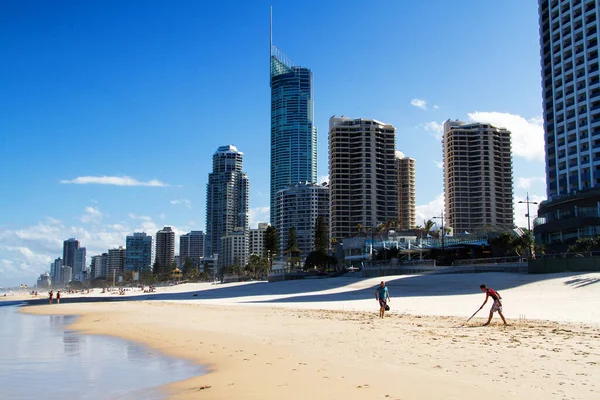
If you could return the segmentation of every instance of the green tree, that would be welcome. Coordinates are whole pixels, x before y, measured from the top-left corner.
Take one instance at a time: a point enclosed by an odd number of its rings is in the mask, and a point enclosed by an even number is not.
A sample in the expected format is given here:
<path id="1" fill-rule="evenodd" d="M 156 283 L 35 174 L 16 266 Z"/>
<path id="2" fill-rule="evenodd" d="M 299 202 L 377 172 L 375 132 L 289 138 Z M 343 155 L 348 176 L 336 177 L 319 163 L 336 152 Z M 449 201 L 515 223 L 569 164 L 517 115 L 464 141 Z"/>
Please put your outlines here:
<path id="1" fill-rule="evenodd" d="M 275 227 L 270 226 L 265 230 L 264 247 L 264 254 L 268 256 L 270 269 L 271 267 L 272 269 L 273 259 L 277 256 L 278 252 L 279 242 L 279 238 L 278 233 Z"/>
<path id="2" fill-rule="evenodd" d="M 327 251 L 329 242 L 328 237 L 328 230 L 327 225 L 323 216 L 317 216 L 315 224 L 315 232 L 314 243 L 315 249 L 325 252 Z"/>
<path id="3" fill-rule="evenodd" d="M 286 250 L 288 251 L 297 249 L 297 238 L 296 229 L 295 227 L 291 227 L 288 232 L 288 238 Z"/>
<path id="4" fill-rule="evenodd" d="M 600 236 L 595 237 L 586 237 L 578 238 L 574 244 L 568 247 L 567 252 L 583 252 L 600 251 Z"/>
<path id="5" fill-rule="evenodd" d="M 304 269 L 308 270 L 316 268 L 319 272 L 324 272 L 328 266 L 329 261 L 329 257 L 326 252 L 320 250 L 316 250 L 309 253 L 305 261 Z"/>
<path id="6" fill-rule="evenodd" d="M 509 255 L 513 250 L 514 243 L 515 239 L 515 235 L 511 232 L 503 232 L 489 240 L 490 245 L 492 246 L 492 250 L 497 250 L 495 251 L 505 256 Z"/>
<path id="7" fill-rule="evenodd" d="M 424 221 L 424 223 L 423 230 L 425 235 L 428 235 L 431 231 L 435 224 L 435 222 L 431 219 Z"/>
<path id="8" fill-rule="evenodd" d="M 198 267 L 194 265 L 193 261 L 188 257 L 187 257 L 182 268 L 183 276 L 183 280 L 195 281 L 199 280 L 200 276 L 199 268 Z"/>
<path id="9" fill-rule="evenodd" d="M 364 230 L 363 229 L 363 225 L 359 223 L 356 224 L 357 233 L 357 237 L 361 235 L 361 232 L 362 234 Z"/>

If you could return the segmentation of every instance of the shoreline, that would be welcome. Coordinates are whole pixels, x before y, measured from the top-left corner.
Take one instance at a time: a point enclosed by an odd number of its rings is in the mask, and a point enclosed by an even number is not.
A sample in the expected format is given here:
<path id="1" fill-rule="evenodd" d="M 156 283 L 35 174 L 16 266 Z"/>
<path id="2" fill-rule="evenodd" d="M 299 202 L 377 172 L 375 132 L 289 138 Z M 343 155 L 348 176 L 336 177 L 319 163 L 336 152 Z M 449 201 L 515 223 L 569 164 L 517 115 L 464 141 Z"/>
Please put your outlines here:
<path id="1" fill-rule="evenodd" d="M 482 391 L 493 384 L 493 390 L 485 394 L 492 399 L 545 398 L 597 399 L 599 389 L 591 379 L 600 372 L 600 355 L 595 344 L 600 336 L 600 328 L 595 324 L 574 324 L 543 321 L 528 321 L 524 324 L 509 318 L 513 326 L 499 327 L 496 317 L 489 328 L 481 328 L 482 318 L 475 318 L 466 326 L 463 318 L 392 314 L 382 322 L 374 312 L 319 310 L 231 305 L 222 306 L 156 301 L 131 301 L 125 302 L 65 304 L 56 307 L 36 306 L 21 307 L 21 311 L 32 314 L 80 315 L 71 328 L 85 334 L 102 334 L 139 342 L 168 355 L 193 361 L 205 367 L 206 374 L 163 387 L 170 399 L 273 399 L 283 397 L 293 399 L 319 398 L 372 399 L 479 399 Z"/>

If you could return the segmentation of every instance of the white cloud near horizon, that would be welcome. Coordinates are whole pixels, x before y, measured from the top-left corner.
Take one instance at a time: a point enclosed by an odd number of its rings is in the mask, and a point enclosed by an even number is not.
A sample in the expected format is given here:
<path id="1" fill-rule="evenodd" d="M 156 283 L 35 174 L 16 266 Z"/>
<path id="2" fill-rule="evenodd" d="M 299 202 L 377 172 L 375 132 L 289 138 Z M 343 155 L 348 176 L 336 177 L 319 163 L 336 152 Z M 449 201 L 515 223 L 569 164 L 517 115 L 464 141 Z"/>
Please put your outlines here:
<path id="1" fill-rule="evenodd" d="M 544 176 L 537 176 L 533 177 L 517 177 L 515 181 L 515 187 L 523 189 L 527 189 L 531 188 L 532 184 L 536 182 L 540 182 L 544 184 L 545 187 L 545 184 L 546 180 Z"/>
<path id="2" fill-rule="evenodd" d="M 165 187 L 170 185 L 155 179 L 145 182 L 126 176 L 119 177 L 115 176 L 82 176 L 71 180 L 61 180 L 60 184 L 76 184 L 80 185 L 89 184 L 110 185 L 119 186 L 134 186 L 157 187 Z"/>
<path id="3" fill-rule="evenodd" d="M 434 199 L 427 203 L 416 207 L 416 221 L 417 225 L 423 226 L 425 221 L 431 219 L 435 216 L 436 217 L 440 216 L 444 207 L 444 193 L 437 195 Z"/>
<path id="4" fill-rule="evenodd" d="M 511 142 L 513 155 L 524 158 L 529 161 L 544 161 L 544 137 L 543 118 L 539 116 L 527 119 L 519 115 L 501 112 L 476 112 L 467 114 L 471 122 L 488 122 L 498 127 L 506 128 L 511 131 Z"/>
<path id="5" fill-rule="evenodd" d="M 416 98 L 413 98 L 410 103 L 412 106 L 425 110 L 427 110 L 427 102 L 424 100 Z"/>
<path id="6" fill-rule="evenodd" d="M 258 206 L 260 207 L 249 208 L 249 228 L 254 229 L 258 227 L 258 222 L 268 222 L 270 219 L 270 206 Z"/>
<path id="7" fill-rule="evenodd" d="M 438 123 L 434 121 L 430 121 L 420 125 L 427 131 L 432 133 L 431 134 L 436 138 L 436 140 L 440 141 L 442 140 L 443 130 L 443 124 Z"/>

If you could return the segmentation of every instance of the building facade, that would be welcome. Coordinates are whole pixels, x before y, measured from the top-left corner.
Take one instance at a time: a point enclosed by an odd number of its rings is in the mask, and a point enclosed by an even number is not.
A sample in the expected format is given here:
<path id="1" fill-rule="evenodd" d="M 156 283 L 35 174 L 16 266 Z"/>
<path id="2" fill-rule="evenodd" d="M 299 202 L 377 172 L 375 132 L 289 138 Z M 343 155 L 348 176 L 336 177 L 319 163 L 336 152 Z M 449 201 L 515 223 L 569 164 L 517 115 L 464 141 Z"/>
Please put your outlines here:
<path id="1" fill-rule="evenodd" d="M 195 266 L 199 266 L 200 261 L 204 256 L 204 248 L 205 236 L 203 231 L 192 231 L 188 233 L 180 236 L 180 243 L 179 254 L 181 266 L 185 263 L 187 259 L 190 259 Z"/>
<path id="2" fill-rule="evenodd" d="M 52 264 L 51 262 L 51 270 L 50 274 L 52 283 L 54 285 L 58 285 L 62 283 L 62 270 L 63 262 L 62 258 L 58 257 Z"/>
<path id="3" fill-rule="evenodd" d="M 247 232 L 240 228 L 237 228 L 221 238 L 221 252 L 218 257 L 218 264 L 220 269 L 231 267 L 235 267 L 244 268 L 247 263 L 247 257 L 248 253 L 247 244 L 248 237 L 247 236 Z"/>
<path id="4" fill-rule="evenodd" d="M 221 252 L 221 238 L 227 235 L 236 228 L 241 228 L 245 233 L 248 227 L 249 180 L 246 173 L 242 172 L 243 164 L 243 153 L 238 151 L 236 147 L 231 145 L 219 147 L 213 156 L 213 170 L 209 175 L 207 187 L 206 218 L 206 237 L 204 254 L 209 257 Z"/>
<path id="5" fill-rule="evenodd" d="M 266 230 L 269 226 L 269 223 L 258 223 L 257 229 L 249 229 L 248 238 L 248 255 L 256 254 L 262 258 L 266 257 L 264 249 L 265 234 Z"/>
<path id="6" fill-rule="evenodd" d="M 63 256 L 62 258 L 63 262 L 63 266 L 69 266 L 73 268 L 75 265 L 76 251 L 79 247 L 79 242 L 76 238 L 71 238 L 63 241 Z"/>
<path id="7" fill-rule="evenodd" d="M 75 252 L 75 260 L 73 268 L 73 280 L 81 282 L 85 281 L 87 278 L 87 264 L 86 247 L 79 247 Z"/>
<path id="8" fill-rule="evenodd" d="M 271 110 L 271 150 L 270 201 L 271 223 L 280 230 L 274 223 L 277 213 L 277 205 L 276 196 L 280 190 L 300 182 L 307 182 L 316 183 L 317 177 L 317 130 L 314 124 L 313 75 L 311 69 L 297 66 L 271 43 L 270 64 Z"/>
<path id="9" fill-rule="evenodd" d="M 374 228 L 398 217 L 398 190 L 395 155 L 396 149 L 396 130 L 393 125 L 370 119 L 354 119 L 334 116 L 330 119 L 329 126 L 330 214 L 330 237 L 340 243 L 343 239 L 357 235 L 357 227 Z"/>
<path id="10" fill-rule="evenodd" d="M 92 256 L 92 259 L 90 273 L 91 279 L 103 278 L 107 278 L 108 274 L 108 253 L 103 253 L 100 255 Z"/>
<path id="11" fill-rule="evenodd" d="M 397 228 L 401 230 L 409 230 L 416 227 L 416 179 L 415 160 L 411 158 L 405 157 L 403 153 L 396 151 L 396 166 L 398 193 L 398 207 Z"/>
<path id="12" fill-rule="evenodd" d="M 61 268 L 61 279 L 60 286 L 65 286 L 73 280 L 72 273 L 72 267 L 63 265 Z"/>
<path id="13" fill-rule="evenodd" d="M 175 238 L 175 234 L 171 227 L 166 226 L 156 233 L 156 248 L 155 253 L 156 255 L 155 262 L 158 269 L 153 272 L 160 273 L 170 272 L 174 260 Z"/>
<path id="14" fill-rule="evenodd" d="M 276 218 L 277 224 L 280 228 L 279 234 L 280 248 L 279 254 L 283 254 L 287 247 L 289 230 L 293 227 L 296 227 L 297 247 L 301 250 L 300 258 L 305 259 L 308 254 L 315 249 L 315 232 L 316 220 L 320 215 L 328 224 L 329 218 L 329 187 L 326 185 L 319 185 L 312 183 L 305 182 L 294 185 L 279 191 L 277 195 L 278 212 Z"/>
<path id="15" fill-rule="evenodd" d="M 125 246 L 121 246 L 118 248 L 108 250 L 108 265 L 106 279 L 110 281 L 113 277 L 117 277 L 121 275 L 124 271 L 126 251 Z"/>
<path id="16" fill-rule="evenodd" d="M 452 227 L 456 233 L 472 232 L 489 228 L 512 229 L 514 224 L 513 201 L 513 181 L 511 147 L 511 132 L 503 128 L 499 128 L 487 123 L 470 123 L 449 120 L 444 123 L 443 146 L 445 213 L 445 223 L 448 228 Z"/>
<path id="17" fill-rule="evenodd" d="M 152 265 L 152 237 L 143 232 L 136 232 L 131 235 L 126 237 L 126 247 L 125 266 L 125 270 L 129 272 L 147 272 L 151 271 Z"/>
<path id="18" fill-rule="evenodd" d="M 557 251 L 566 250 L 568 246 L 580 237 L 600 235 L 600 71 L 598 53 L 598 32 L 600 28 L 599 0 L 539 0 L 539 11 L 542 83 L 547 193 L 548 200 L 541 203 L 538 212 L 538 218 L 534 222 L 535 240 Z"/>

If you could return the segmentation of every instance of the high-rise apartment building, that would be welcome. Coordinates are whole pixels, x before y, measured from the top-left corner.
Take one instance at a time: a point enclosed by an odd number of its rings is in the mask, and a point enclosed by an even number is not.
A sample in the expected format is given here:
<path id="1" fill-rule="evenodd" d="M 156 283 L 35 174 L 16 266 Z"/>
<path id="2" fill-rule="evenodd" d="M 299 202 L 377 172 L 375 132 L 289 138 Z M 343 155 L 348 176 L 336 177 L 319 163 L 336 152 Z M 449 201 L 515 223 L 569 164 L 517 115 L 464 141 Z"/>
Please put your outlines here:
<path id="1" fill-rule="evenodd" d="M 183 265 L 188 258 L 196 266 L 198 266 L 202 257 L 204 257 L 204 242 L 205 236 L 203 231 L 193 231 L 180 236 L 180 250 L 179 248 L 180 263 Z"/>
<path id="2" fill-rule="evenodd" d="M 158 270 L 154 273 L 162 273 L 169 272 L 174 261 L 175 238 L 175 234 L 171 227 L 167 226 L 160 230 L 156 233 L 156 248 L 155 252 L 156 256 L 155 260 Z"/>
<path id="3" fill-rule="evenodd" d="M 92 256 L 91 269 L 90 273 L 91 279 L 102 278 L 100 277 L 108 278 L 108 253 L 103 253 L 99 255 Z"/>
<path id="4" fill-rule="evenodd" d="M 62 270 L 63 262 L 62 258 L 58 257 L 52 264 L 51 262 L 51 271 L 50 273 L 52 284 L 56 286 L 61 284 L 62 280 Z"/>
<path id="5" fill-rule="evenodd" d="M 131 235 L 126 237 L 126 247 L 125 266 L 125 270 L 129 272 L 147 272 L 151 271 L 152 265 L 152 237 L 143 232 L 136 232 Z"/>
<path id="6" fill-rule="evenodd" d="M 513 211 L 513 182 L 511 148 L 511 132 L 503 128 L 498 128 L 488 123 L 471 123 L 447 120 L 443 126 L 443 152 L 445 208 L 445 223 L 457 233 L 470 232 L 486 229 L 490 227 L 512 229 L 514 224 Z"/>
<path id="7" fill-rule="evenodd" d="M 396 220 L 398 215 L 398 191 L 395 155 L 396 147 L 396 130 L 393 125 L 370 119 L 354 119 L 334 116 L 329 121 L 330 221 L 330 236 L 340 242 L 345 238 L 356 236 L 358 223 L 365 228 L 374 228 L 391 220 Z"/>
<path id="8" fill-rule="evenodd" d="M 274 223 L 277 213 L 277 205 L 276 196 L 279 191 L 289 186 L 304 182 L 316 183 L 317 177 L 317 130 L 314 124 L 313 105 L 313 75 L 310 69 L 296 65 L 271 43 L 270 62 L 271 112 L 271 146 L 270 209 L 271 223 L 280 230 Z"/>
<path id="9" fill-rule="evenodd" d="M 278 204 L 276 220 L 277 224 L 280 228 L 279 234 L 280 244 L 280 250 L 279 254 L 283 254 L 287 247 L 289 230 L 293 227 L 296 229 L 297 247 L 301 251 L 300 255 L 301 259 L 305 259 L 308 254 L 315 249 L 315 229 L 317 217 L 322 216 L 327 224 L 329 220 L 329 189 L 325 184 L 324 186 L 306 182 L 297 184 L 281 190 L 277 194 L 277 204 Z"/>
<path id="10" fill-rule="evenodd" d="M 243 165 L 243 153 L 238 151 L 234 145 L 220 146 L 213 156 L 213 170 L 209 175 L 207 187 L 205 256 L 220 254 L 221 238 L 227 235 L 236 228 L 240 228 L 247 233 L 248 224 L 249 182 L 247 174 L 242 171 Z M 219 256 L 219 260 L 223 257 Z"/>
<path id="11" fill-rule="evenodd" d="M 70 283 L 73 279 L 72 272 L 72 267 L 65 265 L 61 267 L 61 280 L 60 284 L 61 286 L 65 286 Z"/>
<path id="12" fill-rule="evenodd" d="M 236 228 L 221 238 L 221 251 L 218 257 L 218 264 L 220 269 L 231 267 L 235 267 L 244 268 L 247 263 L 247 232 L 241 228 Z"/>
<path id="13" fill-rule="evenodd" d="M 248 238 L 248 255 L 256 254 L 262 258 L 267 256 L 264 251 L 264 247 L 265 235 L 266 230 L 269 226 L 269 223 L 258 223 L 257 229 L 249 229 Z"/>
<path id="14" fill-rule="evenodd" d="M 118 248 L 108 250 L 108 265 L 106 279 L 109 280 L 113 279 L 113 277 L 118 277 L 124 270 L 126 251 L 125 246 L 121 246 Z"/>
<path id="15" fill-rule="evenodd" d="M 86 251 L 86 247 L 80 247 L 75 250 L 75 260 L 73 268 L 73 280 L 76 281 L 82 282 L 86 279 L 87 273 L 87 268 L 86 261 L 87 263 Z"/>
<path id="16" fill-rule="evenodd" d="M 75 266 L 75 255 L 76 251 L 79 247 L 79 242 L 76 238 L 71 238 L 64 241 L 63 244 L 63 265 L 73 267 Z"/>
<path id="17" fill-rule="evenodd" d="M 405 156 L 401 151 L 396 151 L 396 164 L 398 195 L 398 208 L 397 227 L 401 230 L 409 230 L 416 227 L 416 203 L 415 160 Z"/>
<path id="18" fill-rule="evenodd" d="M 555 250 L 564 250 L 579 237 L 600 235 L 600 97 L 600 74 L 598 36 L 600 28 L 599 0 L 539 0 L 539 12 L 541 59 L 547 194 L 548 200 L 541 203 L 538 212 L 538 219 L 534 222 L 536 240 Z"/>

